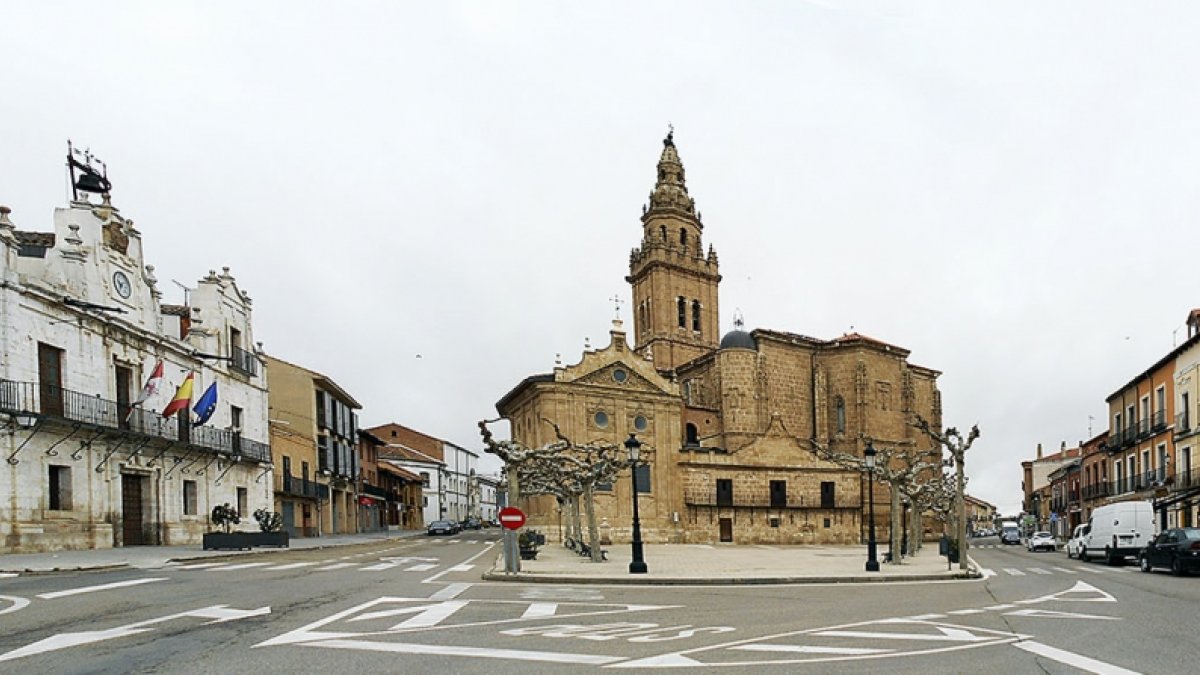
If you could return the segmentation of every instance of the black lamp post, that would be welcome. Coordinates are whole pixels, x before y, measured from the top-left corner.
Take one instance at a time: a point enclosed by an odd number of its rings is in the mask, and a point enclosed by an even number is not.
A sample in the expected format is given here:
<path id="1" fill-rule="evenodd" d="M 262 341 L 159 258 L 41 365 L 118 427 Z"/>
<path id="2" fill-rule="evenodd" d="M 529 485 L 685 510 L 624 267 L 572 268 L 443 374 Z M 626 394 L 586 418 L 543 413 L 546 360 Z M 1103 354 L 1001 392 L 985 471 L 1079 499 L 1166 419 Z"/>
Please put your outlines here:
<path id="1" fill-rule="evenodd" d="M 868 482 L 869 494 L 868 558 L 865 565 L 865 570 L 869 572 L 878 572 L 880 568 L 877 557 L 873 491 L 873 478 L 876 456 L 876 451 L 869 441 L 864 451 L 864 462 L 869 474 Z"/>
<path id="2" fill-rule="evenodd" d="M 647 572 L 647 568 L 643 555 L 643 543 L 641 539 L 638 500 L 638 490 L 636 469 L 639 458 L 641 442 L 636 439 L 636 434 L 631 433 L 628 439 L 624 442 L 631 464 L 631 473 L 633 493 L 633 522 L 632 545 L 632 560 L 629 566 L 629 574 L 643 574 Z"/>

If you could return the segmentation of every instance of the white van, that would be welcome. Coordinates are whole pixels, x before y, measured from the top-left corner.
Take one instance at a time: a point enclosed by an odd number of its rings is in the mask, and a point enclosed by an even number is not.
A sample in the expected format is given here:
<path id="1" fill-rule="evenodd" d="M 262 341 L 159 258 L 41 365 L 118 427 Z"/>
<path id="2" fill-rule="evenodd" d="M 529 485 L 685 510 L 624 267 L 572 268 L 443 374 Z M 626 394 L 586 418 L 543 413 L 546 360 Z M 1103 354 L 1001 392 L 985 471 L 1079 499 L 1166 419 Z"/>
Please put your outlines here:
<path id="1" fill-rule="evenodd" d="M 1080 559 L 1086 561 L 1101 557 L 1111 566 L 1128 557 L 1136 558 L 1139 553 L 1155 536 L 1155 525 L 1152 505 L 1147 501 L 1127 501 L 1102 506 L 1093 511 L 1088 523 L 1089 532 L 1080 551 Z"/>

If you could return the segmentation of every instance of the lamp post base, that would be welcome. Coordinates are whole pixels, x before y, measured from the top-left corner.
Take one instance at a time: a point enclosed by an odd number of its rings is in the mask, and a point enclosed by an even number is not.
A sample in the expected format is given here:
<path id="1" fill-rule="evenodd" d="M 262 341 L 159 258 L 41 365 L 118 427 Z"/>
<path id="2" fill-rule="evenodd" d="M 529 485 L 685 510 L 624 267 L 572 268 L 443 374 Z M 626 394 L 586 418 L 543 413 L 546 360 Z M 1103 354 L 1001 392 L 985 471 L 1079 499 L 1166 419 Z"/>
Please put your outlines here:
<path id="1" fill-rule="evenodd" d="M 629 573 L 634 574 L 644 574 L 648 571 L 646 563 L 642 561 L 632 561 L 629 565 Z"/>
<path id="2" fill-rule="evenodd" d="M 880 566 L 878 560 L 868 560 L 865 564 L 865 571 L 870 572 L 876 572 L 880 571 Z"/>

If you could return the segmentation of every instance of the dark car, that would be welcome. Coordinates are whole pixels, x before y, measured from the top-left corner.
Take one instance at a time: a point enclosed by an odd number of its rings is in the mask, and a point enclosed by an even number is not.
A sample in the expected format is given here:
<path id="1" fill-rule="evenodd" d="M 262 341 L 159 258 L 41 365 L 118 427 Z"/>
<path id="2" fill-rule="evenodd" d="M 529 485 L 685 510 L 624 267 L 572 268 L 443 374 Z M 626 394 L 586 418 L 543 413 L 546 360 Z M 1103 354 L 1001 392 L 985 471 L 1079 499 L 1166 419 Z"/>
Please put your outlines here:
<path id="1" fill-rule="evenodd" d="M 462 529 L 469 529 L 480 530 L 482 526 L 481 522 L 478 518 L 472 517 L 468 517 L 462 521 L 461 526 Z"/>
<path id="2" fill-rule="evenodd" d="M 1176 575 L 1182 575 L 1194 570 L 1200 570 L 1200 528 L 1188 527 L 1169 529 L 1160 534 L 1140 552 L 1138 557 L 1140 569 L 1144 572 L 1151 572 L 1154 567 L 1167 567 Z"/>
<path id="3" fill-rule="evenodd" d="M 451 535 L 460 532 L 459 525 L 455 522 L 447 520 L 437 520 L 429 524 L 427 531 L 427 535 L 431 536 L 436 535 Z"/>

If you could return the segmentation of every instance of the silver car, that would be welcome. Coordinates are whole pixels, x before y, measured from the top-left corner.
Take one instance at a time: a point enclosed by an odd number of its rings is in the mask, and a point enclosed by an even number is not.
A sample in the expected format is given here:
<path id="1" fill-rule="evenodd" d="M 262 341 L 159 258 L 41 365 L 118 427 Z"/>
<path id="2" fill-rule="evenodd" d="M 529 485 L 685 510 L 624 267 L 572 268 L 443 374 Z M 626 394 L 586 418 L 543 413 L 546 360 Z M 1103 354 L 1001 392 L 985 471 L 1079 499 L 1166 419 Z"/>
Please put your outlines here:
<path id="1" fill-rule="evenodd" d="M 1026 546 L 1029 551 L 1048 550 L 1052 551 L 1056 550 L 1056 542 L 1053 536 L 1050 532 L 1040 531 L 1042 532 L 1035 532 L 1028 538 Z"/>
<path id="2" fill-rule="evenodd" d="M 1069 558 L 1080 558 L 1085 543 L 1090 531 L 1090 526 L 1087 524 L 1080 524 L 1074 528 L 1071 539 L 1066 543 L 1066 552 Z"/>

